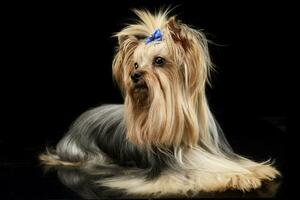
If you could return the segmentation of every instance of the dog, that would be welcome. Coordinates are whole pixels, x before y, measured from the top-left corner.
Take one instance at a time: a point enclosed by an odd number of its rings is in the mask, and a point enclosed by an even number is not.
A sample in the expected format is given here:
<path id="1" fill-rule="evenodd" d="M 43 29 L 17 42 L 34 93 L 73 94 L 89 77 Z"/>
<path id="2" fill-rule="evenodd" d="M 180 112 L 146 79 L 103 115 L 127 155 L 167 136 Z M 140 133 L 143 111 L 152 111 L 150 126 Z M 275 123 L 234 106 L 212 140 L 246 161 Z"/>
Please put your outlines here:
<path id="1" fill-rule="evenodd" d="M 50 166 L 57 166 L 74 167 L 92 174 L 97 174 L 103 177 L 96 182 L 101 186 L 113 189 L 124 190 L 127 194 L 138 195 L 144 195 L 156 197 L 168 195 L 181 194 L 189 196 L 202 192 L 218 192 L 228 190 L 249 191 L 260 187 L 264 181 L 270 181 L 280 176 L 280 172 L 275 168 L 270 160 L 260 163 L 253 161 L 234 153 L 223 134 L 221 129 L 209 108 L 205 93 L 212 68 L 208 47 L 208 41 L 203 33 L 177 20 L 176 16 L 170 16 L 169 10 L 152 13 L 146 10 L 134 10 L 140 21 L 129 25 L 114 35 L 119 40 L 112 66 L 114 78 L 124 97 L 124 105 L 105 105 L 94 108 L 84 113 L 73 123 L 68 132 L 59 142 L 54 150 L 48 150 L 39 157 L 43 164 Z"/>

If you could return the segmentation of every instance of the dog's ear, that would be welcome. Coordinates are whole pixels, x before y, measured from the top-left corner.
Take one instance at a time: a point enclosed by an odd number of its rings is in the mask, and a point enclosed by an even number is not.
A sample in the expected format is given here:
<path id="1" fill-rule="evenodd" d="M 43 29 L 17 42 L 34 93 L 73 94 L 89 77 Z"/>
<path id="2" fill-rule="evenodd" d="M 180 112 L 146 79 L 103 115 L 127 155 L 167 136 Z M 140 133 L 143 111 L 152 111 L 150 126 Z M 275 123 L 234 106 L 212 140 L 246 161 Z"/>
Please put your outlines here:
<path id="1" fill-rule="evenodd" d="M 207 39 L 203 33 L 177 21 L 175 17 L 171 17 L 168 21 L 167 24 L 171 37 L 175 44 L 180 45 L 182 51 L 183 59 L 183 67 L 182 67 L 185 79 L 186 87 L 190 89 L 191 94 L 202 89 L 204 89 L 207 78 L 209 71 L 211 65 L 209 56 L 208 51 Z"/>
<path id="2" fill-rule="evenodd" d="M 123 48 L 122 47 L 125 43 L 126 41 L 128 44 L 129 40 L 131 42 L 135 42 L 137 41 L 137 37 L 133 35 L 126 35 L 121 33 L 123 32 L 119 32 L 119 33 L 114 36 L 116 36 L 118 40 L 118 44 L 119 48 Z"/>
<path id="3" fill-rule="evenodd" d="M 124 42 L 125 41 L 130 37 L 127 35 L 118 35 L 117 37 L 118 41 L 118 45 L 121 46 L 122 46 L 122 45 Z"/>
<path id="4" fill-rule="evenodd" d="M 179 21 L 178 22 L 174 16 L 167 21 L 167 25 L 170 31 L 171 36 L 174 42 L 176 43 L 180 43 L 180 45 L 184 48 L 182 49 L 186 49 L 186 40 L 187 38 L 182 34 L 182 30 L 181 23 Z"/>

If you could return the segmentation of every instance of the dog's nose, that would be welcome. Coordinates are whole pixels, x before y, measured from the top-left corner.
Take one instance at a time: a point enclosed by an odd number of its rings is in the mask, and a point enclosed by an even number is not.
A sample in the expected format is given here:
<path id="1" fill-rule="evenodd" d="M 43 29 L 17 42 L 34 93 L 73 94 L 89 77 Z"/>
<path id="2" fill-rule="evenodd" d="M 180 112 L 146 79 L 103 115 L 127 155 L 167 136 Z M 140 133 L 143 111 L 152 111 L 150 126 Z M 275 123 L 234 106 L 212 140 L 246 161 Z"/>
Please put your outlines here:
<path id="1" fill-rule="evenodd" d="M 131 78 L 134 83 L 137 83 L 139 80 L 142 74 L 140 73 L 142 72 L 137 71 L 133 71 L 135 72 L 131 73 Z"/>

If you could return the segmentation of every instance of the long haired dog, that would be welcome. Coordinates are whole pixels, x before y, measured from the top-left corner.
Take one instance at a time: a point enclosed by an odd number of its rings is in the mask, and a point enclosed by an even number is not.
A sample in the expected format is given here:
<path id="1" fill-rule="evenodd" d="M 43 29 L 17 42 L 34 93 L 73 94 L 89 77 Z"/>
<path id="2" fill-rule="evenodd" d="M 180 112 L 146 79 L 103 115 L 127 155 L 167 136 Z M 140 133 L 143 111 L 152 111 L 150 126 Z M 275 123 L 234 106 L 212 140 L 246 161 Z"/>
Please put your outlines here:
<path id="1" fill-rule="evenodd" d="M 67 134 L 61 140 L 54 151 L 48 151 L 39 157 L 45 165 L 60 165 L 77 167 L 88 172 L 103 175 L 98 184 L 113 189 L 120 189 L 129 194 L 148 195 L 156 196 L 172 194 L 180 194 L 191 195 L 201 191 L 205 192 L 220 191 L 231 189 L 246 191 L 260 187 L 263 181 L 273 179 L 280 174 L 269 162 L 257 163 L 234 153 L 230 147 L 209 108 L 205 94 L 205 88 L 211 69 L 211 63 L 208 51 L 207 41 L 203 33 L 177 21 L 175 17 L 168 17 L 168 11 L 152 14 L 147 11 L 135 10 L 140 20 L 135 24 L 129 25 L 115 35 L 119 42 L 113 64 L 113 75 L 121 90 L 125 100 L 124 105 L 105 105 L 90 110 L 81 115 L 74 123 Z"/>

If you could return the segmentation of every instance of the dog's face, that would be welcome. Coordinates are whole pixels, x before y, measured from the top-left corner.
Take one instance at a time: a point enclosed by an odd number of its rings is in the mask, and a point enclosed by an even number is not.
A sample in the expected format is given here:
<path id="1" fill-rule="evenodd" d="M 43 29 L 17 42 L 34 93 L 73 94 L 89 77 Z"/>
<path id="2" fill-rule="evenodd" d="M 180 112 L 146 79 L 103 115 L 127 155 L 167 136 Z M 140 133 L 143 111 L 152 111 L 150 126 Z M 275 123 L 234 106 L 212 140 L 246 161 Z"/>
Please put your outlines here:
<path id="1" fill-rule="evenodd" d="M 205 39 L 201 33 L 192 29 L 187 26 L 176 21 L 174 17 L 168 18 L 165 13 L 160 13 L 156 15 L 141 11 L 135 11 L 142 21 L 138 24 L 130 25 L 117 34 L 119 41 L 119 45 L 117 53 L 113 63 L 113 74 L 123 93 L 125 98 L 125 118 L 127 123 L 128 135 L 132 142 L 143 145 L 147 144 L 159 146 L 165 146 L 192 145 L 197 143 L 200 128 L 198 119 L 201 107 L 201 98 L 204 98 L 204 88 L 208 71 L 209 59 L 207 52 L 207 48 Z M 151 35 L 155 29 L 159 29 L 162 34 L 162 39 L 158 41 L 146 42 L 147 37 Z"/>
<path id="2" fill-rule="evenodd" d="M 171 62 L 169 57 L 169 53 L 165 43 L 163 42 L 156 42 L 152 44 L 145 44 L 144 42 L 140 42 L 140 43 L 135 50 L 134 54 L 132 58 L 132 66 L 129 70 L 130 80 L 128 80 L 128 87 L 134 90 L 132 92 L 143 92 L 145 91 L 143 86 L 147 86 L 145 88 L 152 87 L 149 83 L 149 76 L 152 76 L 156 78 L 155 82 L 159 82 L 159 76 L 167 67 L 171 67 Z M 150 72 L 153 75 L 149 75 Z"/>
<path id="3" fill-rule="evenodd" d="M 130 62 L 130 66 L 125 71 L 127 77 L 125 77 L 125 88 L 129 96 L 133 101 L 139 109 L 149 107 L 155 98 L 159 98 L 163 99 L 165 95 L 171 95 L 167 94 L 176 83 L 178 83 L 178 64 L 173 61 L 171 56 L 170 51 L 164 41 L 158 42 L 153 42 L 147 45 L 142 39 L 137 46 L 134 52 Z"/>

